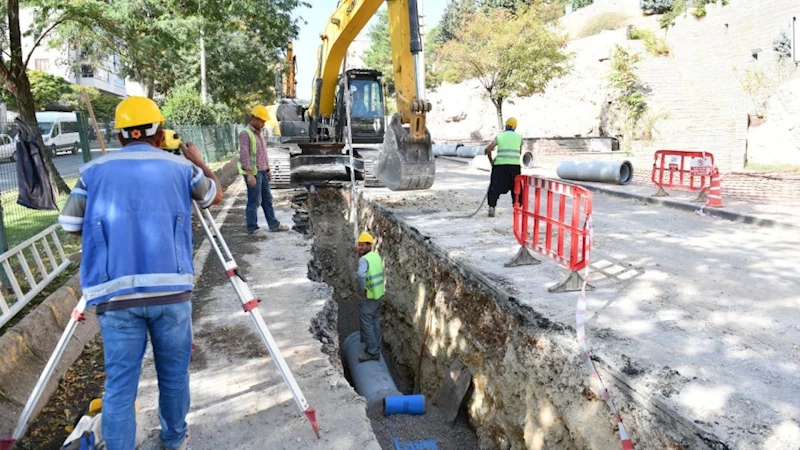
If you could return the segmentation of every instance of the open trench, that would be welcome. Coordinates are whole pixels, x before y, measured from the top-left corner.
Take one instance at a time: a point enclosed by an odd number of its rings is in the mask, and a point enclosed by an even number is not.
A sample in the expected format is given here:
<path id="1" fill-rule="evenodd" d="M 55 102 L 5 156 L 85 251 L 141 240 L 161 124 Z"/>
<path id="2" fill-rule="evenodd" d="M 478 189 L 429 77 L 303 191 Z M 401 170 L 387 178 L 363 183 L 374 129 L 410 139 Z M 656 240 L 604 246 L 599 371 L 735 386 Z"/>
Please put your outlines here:
<path id="1" fill-rule="evenodd" d="M 376 251 L 382 256 L 387 283 L 387 295 L 382 314 L 384 355 L 400 391 L 406 395 L 416 390 L 425 395 L 429 409 L 425 416 L 382 416 L 382 412 L 369 412 L 373 427 L 384 448 L 395 448 L 383 435 L 398 431 L 392 421 L 402 420 L 413 436 L 405 436 L 410 440 L 425 440 L 434 436 L 439 448 L 471 448 L 494 449 L 523 448 L 617 448 L 619 444 L 616 426 L 604 403 L 587 388 L 578 389 L 574 386 L 587 386 L 588 376 L 577 354 L 566 350 L 574 340 L 574 331 L 552 322 L 493 288 L 435 249 L 426 238 L 379 205 L 360 199 L 358 206 L 359 230 L 371 232 L 376 238 Z M 350 218 L 350 192 L 344 189 L 324 188 L 305 194 L 297 200 L 308 213 L 308 230 L 314 237 L 314 259 L 309 264 L 309 277 L 333 286 L 335 304 L 326 309 L 313 327 L 335 365 L 342 366 L 338 346 L 348 334 L 359 329 L 357 300 L 355 296 L 356 255 L 353 250 L 353 230 Z M 436 428 L 430 425 L 444 423 L 434 405 L 443 381 L 455 359 L 470 370 L 472 379 L 455 425 Z"/>
<path id="2" fill-rule="evenodd" d="M 358 299 L 355 290 L 357 257 L 353 248 L 353 228 L 349 216 L 350 212 L 349 197 L 343 196 L 343 190 L 327 188 L 308 195 L 300 194 L 303 210 L 308 210 L 308 232 L 314 235 L 313 258 L 309 263 L 308 272 L 310 279 L 327 284 L 333 288 L 333 302 L 329 303 L 312 326 L 316 335 L 324 344 L 323 348 L 335 366 L 341 367 L 347 379 L 353 384 L 352 378 L 340 352 L 345 337 L 360 330 Z M 443 413 L 432 401 L 430 394 L 426 394 L 427 405 L 425 415 L 401 415 L 383 416 L 383 405 L 367 410 L 374 433 L 383 449 L 406 448 L 435 448 L 427 446 L 432 440 L 440 450 L 478 448 L 477 438 L 469 420 L 464 401 L 454 421 L 448 421 Z M 388 321 L 389 312 L 385 306 L 382 314 L 383 334 L 382 354 L 398 390 L 403 394 L 423 393 L 416 385 L 416 365 L 409 364 L 394 354 L 394 345 L 389 343 L 387 334 L 394 332 Z M 305 214 L 300 213 L 295 216 L 296 230 L 302 231 L 306 223 Z"/>

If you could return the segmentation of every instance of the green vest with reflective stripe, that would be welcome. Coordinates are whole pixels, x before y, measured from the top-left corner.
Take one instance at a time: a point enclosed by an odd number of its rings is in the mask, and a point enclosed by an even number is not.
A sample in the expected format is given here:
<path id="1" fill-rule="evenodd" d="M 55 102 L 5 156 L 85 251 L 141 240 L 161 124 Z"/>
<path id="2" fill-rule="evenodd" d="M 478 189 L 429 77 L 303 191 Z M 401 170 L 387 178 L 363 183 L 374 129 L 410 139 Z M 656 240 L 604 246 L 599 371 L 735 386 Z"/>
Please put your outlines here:
<path id="1" fill-rule="evenodd" d="M 367 299 L 371 299 L 376 300 L 381 298 L 385 293 L 384 277 L 381 258 L 375 251 L 371 251 L 363 256 L 366 260 L 368 264 L 368 268 L 365 278 L 365 286 Z"/>
<path id="2" fill-rule="evenodd" d="M 521 135 L 511 130 L 507 130 L 497 135 L 497 157 L 495 158 L 494 165 L 520 165 L 520 150 L 522 143 L 522 139 Z"/>
<path id="3" fill-rule="evenodd" d="M 255 133 L 247 126 L 244 131 L 248 133 L 250 140 L 251 169 L 251 170 L 254 175 L 258 172 L 257 165 L 257 145 Z M 246 174 L 241 165 L 241 160 L 237 161 L 238 169 L 240 174 Z"/>

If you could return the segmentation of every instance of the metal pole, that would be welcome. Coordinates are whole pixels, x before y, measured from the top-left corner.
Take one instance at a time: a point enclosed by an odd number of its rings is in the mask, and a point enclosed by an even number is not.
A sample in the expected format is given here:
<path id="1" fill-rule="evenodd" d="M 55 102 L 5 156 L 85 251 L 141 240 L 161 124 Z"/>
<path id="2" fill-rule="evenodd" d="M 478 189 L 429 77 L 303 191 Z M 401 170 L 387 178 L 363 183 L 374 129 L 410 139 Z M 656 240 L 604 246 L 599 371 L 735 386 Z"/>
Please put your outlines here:
<path id="1" fill-rule="evenodd" d="M 76 111 L 76 116 L 79 126 L 79 136 L 82 153 L 83 161 L 85 163 L 91 160 L 91 156 L 87 133 L 85 125 L 85 121 L 83 115 L 79 112 Z M 98 136 L 98 139 L 102 140 L 102 137 Z"/>
<path id="2" fill-rule="evenodd" d="M 421 85 L 424 89 L 426 86 L 426 82 L 425 78 L 426 74 L 425 55 L 425 37 L 426 37 L 424 25 L 424 19 L 425 17 L 423 7 L 423 0 L 418 0 L 419 16 L 419 22 L 420 34 L 422 38 L 422 50 L 420 53 L 420 59 L 421 69 L 419 73 L 421 81 Z M 423 95 L 424 97 L 424 90 Z"/>
<path id="3" fill-rule="evenodd" d="M 355 175 L 354 152 L 352 141 L 351 118 L 351 92 L 349 79 L 346 75 L 347 54 L 345 55 L 342 73 L 345 74 L 345 90 L 344 95 L 346 111 L 346 143 L 349 152 L 351 188 L 351 215 L 353 222 L 354 243 L 358 238 L 358 229 L 357 202 L 355 182 Z"/>
<path id="4" fill-rule="evenodd" d="M 201 31 L 200 44 L 200 55 L 201 77 L 201 98 L 203 104 L 207 104 L 207 93 L 206 70 L 206 66 L 205 47 L 204 42 L 203 31 Z"/>
<path id="5" fill-rule="evenodd" d="M 203 104 L 207 104 L 207 90 L 206 67 L 206 60 L 204 38 L 204 30 L 201 25 L 200 46 L 200 68 L 201 72 L 200 76 L 201 86 L 201 99 Z M 199 2 L 198 7 L 198 12 L 201 13 L 201 8 L 202 2 Z M 202 21 L 202 15 L 200 16 Z"/>

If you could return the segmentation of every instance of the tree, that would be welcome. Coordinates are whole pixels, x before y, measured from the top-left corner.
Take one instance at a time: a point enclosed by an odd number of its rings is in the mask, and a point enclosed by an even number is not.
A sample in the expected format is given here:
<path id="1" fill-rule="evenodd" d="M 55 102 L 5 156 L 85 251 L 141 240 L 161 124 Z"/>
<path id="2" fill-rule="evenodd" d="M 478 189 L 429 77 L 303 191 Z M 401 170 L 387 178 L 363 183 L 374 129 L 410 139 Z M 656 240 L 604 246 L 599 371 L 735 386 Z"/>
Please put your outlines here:
<path id="1" fill-rule="evenodd" d="M 199 93 L 195 89 L 187 85 L 183 85 L 172 90 L 165 100 L 162 107 L 162 111 L 166 119 L 173 125 L 213 125 L 215 122 L 215 113 L 211 106 L 203 103 Z"/>
<path id="2" fill-rule="evenodd" d="M 40 46 L 54 30 L 80 18 L 89 17 L 95 13 L 97 4 L 105 4 L 92 0 L 27 0 L 25 6 L 43 12 L 36 17 L 32 30 L 25 30 L 24 35 L 33 37 L 33 44 L 27 55 L 23 54 L 22 42 L 23 34 L 20 24 L 20 0 L 8 0 L 0 4 L 0 12 L 5 18 L 2 36 L 0 36 L 0 55 L 0 81 L 16 103 L 21 119 L 34 129 L 39 127 L 35 116 L 36 104 L 28 74 L 27 67 L 34 50 Z M 67 195 L 70 191 L 54 165 L 48 152 L 44 152 L 44 161 L 55 183 L 56 190 Z M 39 145 L 44 148 L 43 141 L 39 135 Z"/>
<path id="3" fill-rule="evenodd" d="M 63 95 L 60 100 L 60 104 L 72 111 L 78 111 L 82 113 L 83 117 L 89 118 L 88 107 L 84 99 L 83 92 L 86 92 L 92 104 L 92 108 L 95 116 L 98 122 L 111 122 L 114 118 L 116 107 L 122 99 L 119 97 L 102 93 L 95 88 L 77 85 L 71 85 L 69 91 Z"/>
<path id="4" fill-rule="evenodd" d="M 569 55 L 563 51 L 567 38 L 549 30 L 543 17 L 550 17 L 550 8 L 536 6 L 514 18 L 510 13 L 503 9 L 468 15 L 462 27 L 454 38 L 442 48 L 442 63 L 456 81 L 478 78 L 496 109 L 499 129 L 503 128 L 502 106 L 512 96 L 527 96 L 543 91 L 552 79 L 564 75 L 568 70 Z"/>
<path id="5" fill-rule="evenodd" d="M 64 43 L 79 41 L 92 52 L 96 64 L 112 55 L 119 55 L 122 72 L 147 86 L 148 96 L 165 95 L 176 85 L 200 85 L 199 43 L 202 35 L 205 42 L 207 67 L 208 91 L 211 97 L 236 109 L 252 102 L 253 97 L 263 103 L 272 96 L 271 88 L 279 57 L 275 49 L 284 47 L 297 33 L 297 19 L 292 17 L 292 11 L 305 3 L 298 0 L 115 0 L 99 20 L 85 21 L 59 32 L 59 40 Z"/>
<path id="6" fill-rule="evenodd" d="M 478 7 L 478 0 L 450 0 L 443 12 L 438 26 L 439 30 L 438 38 L 440 43 L 445 43 L 455 38 L 461 27 L 465 15 L 476 11 Z"/>
<path id="7" fill-rule="evenodd" d="M 41 71 L 33 70 L 28 70 L 27 72 L 31 87 L 31 91 L 34 101 L 35 110 L 40 111 L 62 108 L 60 101 L 63 95 L 71 92 L 71 84 L 61 77 L 51 75 Z M 12 109 L 18 109 L 18 105 L 16 99 L 4 88 L 1 96 L 0 94 L 0 100 Z"/>
<path id="8" fill-rule="evenodd" d="M 365 53 L 364 58 L 364 62 L 367 67 L 372 69 L 379 70 L 383 73 L 383 81 L 388 84 L 394 84 L 394 71 L 393 67 L 391 45 L 388 21 L 388 8 L 382 7 L 378 14 L 377 21 L 369 30 L 370 46 Z"/>

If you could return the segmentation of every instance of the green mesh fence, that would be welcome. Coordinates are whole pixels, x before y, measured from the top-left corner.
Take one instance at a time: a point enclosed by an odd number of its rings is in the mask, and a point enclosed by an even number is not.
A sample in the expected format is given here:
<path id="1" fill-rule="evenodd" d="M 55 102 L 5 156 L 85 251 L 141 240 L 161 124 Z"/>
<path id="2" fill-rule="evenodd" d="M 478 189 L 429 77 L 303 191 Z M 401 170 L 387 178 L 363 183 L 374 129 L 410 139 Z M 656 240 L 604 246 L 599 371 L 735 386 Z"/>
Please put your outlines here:
<path id="1" fill-rule="evenodd" d="M 177 132 L 183 142 L 192 142 L 198 146 L 201 150 L 203 157 L 206 162 L 215 162 L 229 159 L 238 149 L 238 135 L 244 127 L 240 125 L 217 125 L 215 126 L 200 127 L 194 126 L 174 126 L 172 129 Z"/>
<path id="2" fill-rule="evenodd" d="M 0 253 L 21 243 L 53 224 L 57 222 L 59 211 L 44 211 L 28 209 L 16 203 L 18 197 L 16 165 L 12 154 L 6 155 L 0 154 L 0 218 L 0 248 Z M 204 160 L 209 163 L 226 160 L 233 156 L 238 148 L 238 133 L 244 128 L 240 125 L 202 126 L 177 126 L 173 128 L 181 137 L 184 142 L 191 141 L 201 149 Z M 87 139 L 86 146 L 89 152 L 57 152 L 52 157 L 53 165 L 70 190 L 76 184 L 79 174 L 79 168 L 84 162 L 102 156 L 100 145 L 101 138 L 109 153 L 119 150 L 119 144 L 115 136 L 109 136 L 113 131 L 105 124 L 100 124 L 100 139 L 89 122 L 83 121 L 82 127 Z M 17 131 L 11 125 L 0 123 L 0 144 L 4 134 L 13 138 Z M 56 191 L 58 207 L 62 209 L 69 195 Z"/>

